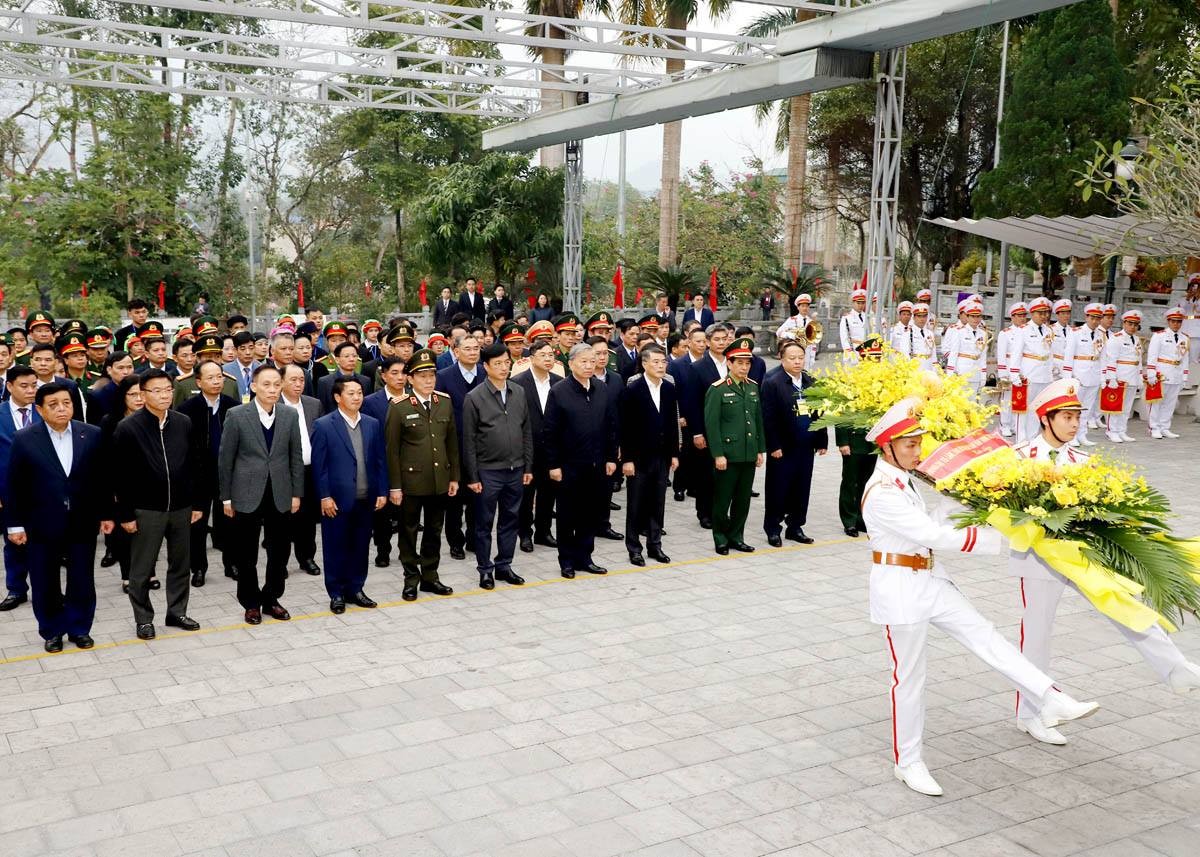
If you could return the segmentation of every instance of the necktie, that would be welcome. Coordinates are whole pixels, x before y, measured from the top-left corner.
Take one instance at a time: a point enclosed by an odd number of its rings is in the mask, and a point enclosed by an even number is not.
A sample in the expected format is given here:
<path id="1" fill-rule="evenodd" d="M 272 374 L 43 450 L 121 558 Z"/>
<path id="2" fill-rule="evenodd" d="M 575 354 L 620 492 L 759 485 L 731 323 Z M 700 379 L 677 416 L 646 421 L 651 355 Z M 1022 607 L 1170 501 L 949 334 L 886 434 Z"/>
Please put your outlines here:
<path id="1" fill-rule="evenodd" d="M 244 367 L 243 371 L 244 373 L 244 378 L 245 386 L 248 390 L 251 382 L 251 373 L 249 367 Z"/>
<path id="2" fill-rule="evenodd" d="M 28 427 L 30 423 L 29 422 L 29 411 L 28 407 L 18 408 L 21 416 L 21 423 L 22 427 Z"/>
<path id="3" fill-rule="evenodd" d="M 1057 458 L 1059 454 L 1059 449 L 1051 449 L 1049 452 L 1049 457 L 1052 462 L 1056 462 Z"/>
<path id="4" fill-rule="evenodd" d="M 422 403 L 425 410 L 427 414 L 431 413 L 431 402 L 428 400 Z"/>

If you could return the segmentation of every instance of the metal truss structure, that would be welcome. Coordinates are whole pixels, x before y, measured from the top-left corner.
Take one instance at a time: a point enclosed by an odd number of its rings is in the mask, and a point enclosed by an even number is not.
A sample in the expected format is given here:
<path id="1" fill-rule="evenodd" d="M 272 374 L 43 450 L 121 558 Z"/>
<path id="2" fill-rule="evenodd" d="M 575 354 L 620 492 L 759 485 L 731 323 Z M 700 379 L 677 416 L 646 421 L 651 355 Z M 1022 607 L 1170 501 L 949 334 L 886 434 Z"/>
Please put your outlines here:
<path id="1" fill-rule="evenodd" d="M 566 311 L 578 312 L 582 305 L 583 208 L 583 176 L 582 165 L 583 141 L 570 141 L 565 148 L 564 193 L 563 224 L 564 228 L 563 275 L 563 306 Z"/>
<path id="2" fill-rule="evenodd" d="M 883 331 L 885 321 L 891 319 L 890 306 L 893 296 L 893 283 L 895 271 L 895 255 L 898 239 L 898 204 L 902 146 L 904 101 L 907 48 L 898 48 L 881 53 L 877 78 L 871 195 L 867 235 L 868 245 L 867 283 L 869 311 L 873 318 L 875 332 Z"/>

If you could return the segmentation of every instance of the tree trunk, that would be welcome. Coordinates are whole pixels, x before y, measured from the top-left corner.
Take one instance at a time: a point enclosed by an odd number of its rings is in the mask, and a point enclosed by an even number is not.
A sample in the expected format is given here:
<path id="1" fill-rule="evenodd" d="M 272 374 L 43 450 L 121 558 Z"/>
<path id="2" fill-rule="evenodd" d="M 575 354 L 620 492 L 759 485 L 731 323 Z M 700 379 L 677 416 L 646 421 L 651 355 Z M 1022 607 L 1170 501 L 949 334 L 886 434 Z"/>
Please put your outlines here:
<path id="1" fill-rule="evenodd" d="M 394 209 L 394 221 L 396 236 L 396 250 L 395 257 L 397 288 L 397 305 L 401 310 L 405 307 L 406 298 L 405 275 L 405 260 L 403 240 L 403 209 Z"/>
<path id="2" fill-rule="evenodd" d="M 825 217 L 825 241 L 822 267 L 829 272 L 833 272 L 837 262 L 836 258 L 838 242 L 838 198 L 840 191 L 838 172 L 840 165 L 840 153 L 836 146 L 830 146 L 827 161 L 825 180 L 826 187 L 825 191 L 827 210 Z"/>
<path id="3" fill-rule="evenodd" d="M 559 89 L 541 89 L 539 112 L 553 112 L 563 109 L 567 92 Z M 565 162 L 565 144 L 556 145 L 540 148 L 540 166 L 552 169 L 562 167 Z M 566 51 L 561 48 L 541 48 L 541 62 L 548 65 L 562 66 L 565 62 Z M 540 70 L 540 80 L 561 82 L 563 78 L 560 72 L 553 70 Z"/>
<path id="4" fill-rule="evenodd" d="M 811 97 L 809 93 L 789 98 L 788 168 L 784 208 L 784 259 L 785 267 L 799 271 L 803 264 L 802 253 L 804 209 L 804 187 L 806 179 L 808 126 Z"/>

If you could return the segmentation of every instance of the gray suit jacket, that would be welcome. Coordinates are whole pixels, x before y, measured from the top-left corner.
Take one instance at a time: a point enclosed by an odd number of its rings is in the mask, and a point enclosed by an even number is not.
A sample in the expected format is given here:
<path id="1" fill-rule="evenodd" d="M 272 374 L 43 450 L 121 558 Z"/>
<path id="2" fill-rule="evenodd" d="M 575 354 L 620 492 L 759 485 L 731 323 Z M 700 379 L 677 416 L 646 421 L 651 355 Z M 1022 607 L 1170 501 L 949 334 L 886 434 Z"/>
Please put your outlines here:
<path id="1" fill-rule="evenodd" d="M 299 420 L 295 412 L 284 406 L 276 405 L 273 441 L 268 451 L 256 403 L 251 403 L 230 408 L 224 424 L 218 459 L 219 487 L 222 502 L 231 500 L 236 513 L 250 513 L 257 511 L 269 479 L 271 484 L 275 506 L 279 512 L 290 512 L 292 497 L 302 497 L 304 492 L 304 475 Z"/>
<path id="2" fill-rule="evenodd" d="M 322 414 L 322 407 L 320 401 L 313 397 L 306 395 L 302 395 L 300 401 L 304 412 L 307 431 L 310 440 L 314 432 L 314 423 Z M 284 402 L 281 396 L 280 403 Z"/>

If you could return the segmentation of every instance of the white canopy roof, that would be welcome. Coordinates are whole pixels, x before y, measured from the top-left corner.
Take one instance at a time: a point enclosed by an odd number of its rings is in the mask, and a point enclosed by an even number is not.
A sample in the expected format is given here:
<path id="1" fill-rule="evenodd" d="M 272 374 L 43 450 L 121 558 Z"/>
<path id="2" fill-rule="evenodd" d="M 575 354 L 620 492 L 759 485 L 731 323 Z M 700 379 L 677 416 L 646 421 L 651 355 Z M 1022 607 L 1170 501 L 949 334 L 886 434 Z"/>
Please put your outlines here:
<path id="1" fill-rule="evenodd" d="M 1005 242 L 1059 258 L 1086 257 L 1116 253 L 1155 256 L 1178 254 L 1178 241 L 1168 225 L 1138 223 L 1131 215 L 1114 218 L 1095 215 L 1085 218 L 1065 216 L 1052 218 L 1040 216 L 951 220 L 947 218 L 925 219 L 930 223 L 992 240 Z"/>

